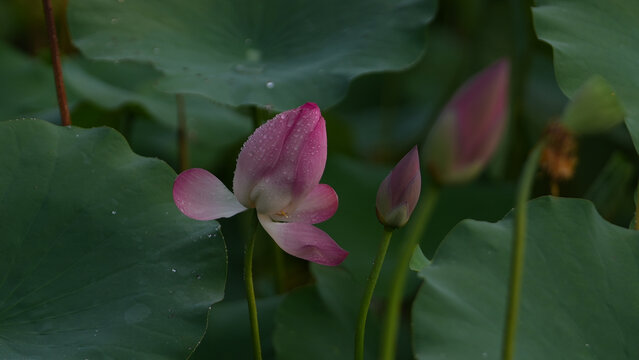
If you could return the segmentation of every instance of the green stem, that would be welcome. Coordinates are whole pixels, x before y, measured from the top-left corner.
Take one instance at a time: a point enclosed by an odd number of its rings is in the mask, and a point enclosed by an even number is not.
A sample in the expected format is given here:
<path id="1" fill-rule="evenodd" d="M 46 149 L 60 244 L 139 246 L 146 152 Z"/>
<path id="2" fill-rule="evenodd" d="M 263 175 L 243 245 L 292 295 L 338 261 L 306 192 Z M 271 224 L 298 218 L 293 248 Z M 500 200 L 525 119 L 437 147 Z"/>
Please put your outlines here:
<path id="1" fill-rule="evenodd" d="M 512 250 L 510 281 L 508 289 L 508 299 L 507 310 L 502 347 L 502 360 L 509 360 L 513 358 L 514 352 L 521 287 L 525 250 L 525 244 L 527 201 L 530 196 L 531 190 L 541 153 L 545 143 L 541 140 L 533 149 L 529 155 L 520 178 L 515 207 L 515 219 Z"/>
<path id="2" fill-rule="evenodd" d="M 423 201 L 418 206 L 413 216 L 412 225 L 402 248 L 393 276 L 387 307 L 381 342 L 381 347 L 380 358 L 386 360 L 394 359 L 396 350 L 397 334 L 399 325 L 401 309 L 401 302 L 408 273 L 409 262 L 424 233 L 436 203 L 439 192 L 439 186 L 431 182 L 426 192 L 422 196 Z"/>
<path id="3" fill-rule="evenodd" d="M 362 301 L 360 307 L 355 338 L 355 360 L 364 360 L 364 342 L 366 322 L 368 312 L 375 287 L 389 246 L 392 233 L 394 229 L 390 228 L 384 228 L 384 233 L 372 268 L 368 280 Z"/>
<path id="4" fill-rule="evenodd" d="M 244 276 L 246 292 L 252 336 L 254 360 L 261 360 L 262 358 L 260 341 L 259 328 L 257 313 L 257 308 L 253 283 L 252 268 L 252 264 L 254 245 L 259 229 L 259 225 L 256 225 L 253 235 L 249 239 L 246 244 L 244 263 Z"/>
<path id="5" fill-rule="evenodd" d="M 184 95 L 180 94 L 176 94 L 177 115 L 178 121 L 178 134 L 177 132 L 178 140 L 178 165 L 181 172 L 189 168 L 189 153 L 188 138 L 186 108 L 184 97 Z"/>

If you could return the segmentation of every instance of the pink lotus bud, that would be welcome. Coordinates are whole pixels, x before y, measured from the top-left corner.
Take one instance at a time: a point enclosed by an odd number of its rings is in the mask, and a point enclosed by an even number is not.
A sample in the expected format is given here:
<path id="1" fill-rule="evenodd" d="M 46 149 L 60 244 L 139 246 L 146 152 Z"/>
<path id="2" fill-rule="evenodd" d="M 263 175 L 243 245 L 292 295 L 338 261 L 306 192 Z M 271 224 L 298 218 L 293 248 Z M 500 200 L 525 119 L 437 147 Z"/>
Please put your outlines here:
<path id="1" fill-rule="evenodd" d="M 491 157 L 498 145 L 505 127 L 508 111 L 508 98 L 510 65 L 508 59 L 502 59 L 493 64 L 466 82 L 457 92 L 441 113 L 437 121 L 430 132 L 425 145 L 425 157 L 428 168 L 435 180 L 441 184 L 461 183 L 469 181 L 479 174 Z"/>
<path id="2" fill-rule="evenodd" d="M 419 198 L 421 187 L 421 179 L 418 150 L 415 145 L 400 161 L 383 181 L 378 190 L 376 201 L 377 216 L 379 220 L 383 225 L 394 228 L 398 228 L 404 226 L 409 219 L 416 205 Z"/>
<path id="3" fill-rule="evenodd" d="M 234 176 L 232 193 L 213 175 L 202 169 L 190 169 L 180 174 L 174 184 L 174 199 L 177 206 L 185 215 L 200 220 L 207 220 L 231 216 L 248 208 L 256 208 L 259 220 L 263 227 L 280 247 L 291 255 L 324 265 L 339 265 L 348 255 L 329 235 L 312 225 L 330 219 L 338 208 L 338 196 L 329 185 L 319 184 L 325 165 L 327 153 L 325 121 L 316 104 L 308 103 L 298 108 L 281 113 L 258 128 L 245 143 L 238 158 Z"/>
<path id="4" fill-rule="evenodd" d="M 306 195 L 318 184 L 324 170 L 327 151 L 325 121 L 316 104 L 308 103 L 298 108 L 281 113 L 258 128 L 247 140 L 238 158 L 233 184 L 234 192 L 240 203 L 247 207 L 255 207 L 261 213 L 274 213 L 284 209 L 293 210 L 298 200 Z"/>

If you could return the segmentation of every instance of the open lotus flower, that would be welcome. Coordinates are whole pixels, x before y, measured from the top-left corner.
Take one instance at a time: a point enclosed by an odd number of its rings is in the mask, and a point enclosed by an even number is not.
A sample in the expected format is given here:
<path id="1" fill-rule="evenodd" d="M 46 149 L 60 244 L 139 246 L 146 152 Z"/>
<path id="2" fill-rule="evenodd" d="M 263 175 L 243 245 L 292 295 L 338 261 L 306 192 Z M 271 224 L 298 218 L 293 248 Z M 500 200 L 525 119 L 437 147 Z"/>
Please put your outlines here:
<path id="1" fill-rule="evenodd" d="M 308 103 L 298 108 L 281 113 L 258 128 L 245 143 L 239 155 L 233 181 L 233 194 L 217 177 L 205 170 L 194 168 L 182 172 L 175 181 L 173 191 L 174 200 L 178 208 L 187 216 L 199 220 L 208 220 L 230 217 L 249 208 L 256 208 L 259 220 L 264 229 L 284 251 L 294 256 L 320 264 L 333 266 L 341 263 L 348 254 L 326 233 L 312 225 L 326 220 L 333 216 L 338 206 L 338 196 L 329 185 L 319 184 L 325 166 L 327 150 L 325 121 L 316 104 Z"/>
<path id="2" fill-rule="evenodd" d="M 425 158 L 429 170 L 437 182 L 444 184 L 460 183 L 469 181 L 479 174 L 493 154 L 498 145 L 505 127 L 508 111 L 508 98 L 510 65 L 508 60 L 504 59 L 493 64 L 466 82 L 456 93 L 444 109 L 430 132 L 425 145 Z"/>
<path id="3" fill-rule="evenodd" d="M 380 222 L 384 225 L 393 228 L 398 228 L 404 226 L 408 221 L 419 199 L 421 188 L 421 178 L 418 151 L 416 145 L 410 152 L 405 155 L 383 181 L 379 187 L 376 199 L 376 204 L 377 216 Z"/>

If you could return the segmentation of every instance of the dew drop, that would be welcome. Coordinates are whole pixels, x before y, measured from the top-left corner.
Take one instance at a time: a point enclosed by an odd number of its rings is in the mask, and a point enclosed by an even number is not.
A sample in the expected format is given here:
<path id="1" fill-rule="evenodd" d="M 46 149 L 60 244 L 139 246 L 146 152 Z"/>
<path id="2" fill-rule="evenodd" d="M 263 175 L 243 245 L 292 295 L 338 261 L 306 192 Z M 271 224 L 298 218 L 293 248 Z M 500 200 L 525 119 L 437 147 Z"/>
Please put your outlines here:
<path id="1" fill-rule="evenodd" d="M 112 210 L 111 213 L 112 215 L 116 215 L 117 213 L 117 211 L 116 210 Z"/>
<path id="2" fill-rule="evenodd" d="M 117 18 L 112 18 L 111 20 L 111 24 L 117 24 L 119 23 L 119 19 Z"/>
<path id="3" fill-rule="evenodd" d="M 266 83 L 266 87 L 269 89 L 270 89 L 274 88 L 275 84 L 273 83 L 275 82 L 269 81 Z"/>
<path id="4" fill-rule="evenodd" d="M 175 273 L 178 271 L 174 268 L 173 268 L 170 270 L 174 273 Z"/>

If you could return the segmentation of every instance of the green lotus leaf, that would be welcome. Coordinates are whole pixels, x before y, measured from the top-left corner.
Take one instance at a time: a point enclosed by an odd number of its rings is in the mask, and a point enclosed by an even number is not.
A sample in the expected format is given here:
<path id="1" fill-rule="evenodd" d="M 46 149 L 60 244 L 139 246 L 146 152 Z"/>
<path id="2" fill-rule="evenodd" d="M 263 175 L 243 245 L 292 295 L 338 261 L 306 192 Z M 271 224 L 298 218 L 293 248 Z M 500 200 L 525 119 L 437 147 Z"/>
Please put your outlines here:
<path id="1" fill-rule="evenodd" d="M 0 226 L 0 359 L 48 359 L 139 358 L 150 359 L 187 358 L 205 332 L 209 307 L 223 297 L 226 274 L 226 249 L 216 221 L 200 222 L 185 218 L 174 205 L 171 190 L 176 174 L 165 162 L 133 154 L 121 135 L 109 128 L 84 129 L 56 126 L 42 121 L 25 119 L 0 123 Z"/>
<path id="2" fill-rule="evenodd" d="M 639 233 L 610 224 L 601 217 L 591 203 L 585 200 L 546 197 L 528 202 L 527 239 L 515 359 L 636 359 L 639 355 L 635 340 L 639 335 Z M 500 359 L 509 272 L 513 220 L 511 214 L 495 224 L 468 220 L 461 223 L 450 232 L 437 251 L 431 264 L 419 273 L 425 281 L 413 305 L 412 315 L 415 351 L 418 359 Z"/>
<path id="3" fill-rule="evenodd" d="M 113 60 L 132 60 L 151 63 L 168 76 L 158 85 L 167 92 L 200 94 L 219 102 L 232 105 L 255 104 L 285 111 L 308 101 L 317 102 L 322 108 L 332 105 L 345 96 L 350 80 L 360 74 L 406 68 L 417 60 L 425 47 L 425 27 L 434 15 L 437 0 L 412 0 L 397 2 L 374 0 L 342 1 L 338 0 L 316 1 L 296 1 L 280 0 L 265 2 L 254 0 L 193 0 L 189 1 L 163 0 L 150 2 L 137 0 L 70 0 L 68 11 L 69 24 L 74 44 L 90 58 Z"/>

